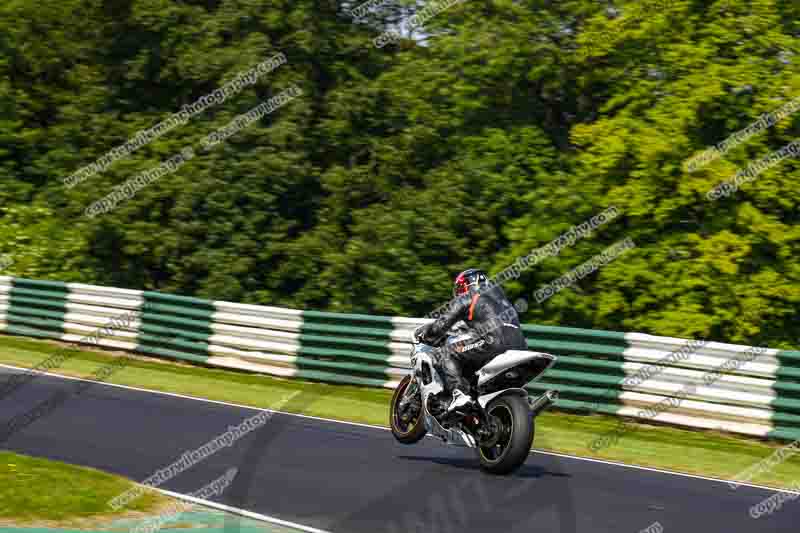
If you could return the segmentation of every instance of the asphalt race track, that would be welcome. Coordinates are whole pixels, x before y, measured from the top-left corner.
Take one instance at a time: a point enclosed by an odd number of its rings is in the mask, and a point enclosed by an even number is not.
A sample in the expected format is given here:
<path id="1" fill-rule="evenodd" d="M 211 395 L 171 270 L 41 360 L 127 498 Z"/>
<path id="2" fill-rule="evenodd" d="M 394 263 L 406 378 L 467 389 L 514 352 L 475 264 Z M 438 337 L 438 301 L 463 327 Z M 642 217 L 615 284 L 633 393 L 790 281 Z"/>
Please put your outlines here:
<path id="1" fill-rule="evenodd" d="M 399 445 L 386 430 L 277 413 L 258 429 L 164 483 L 161 487 L 183 493 L 195 491 L 235 466 L 240 472 L 218 502 L 335 533 L 418 532 L 592 532 L 637 533 L 658 522 L 665 532 L 796 532 L 800 503 L 790 501 L 774 513 L 753 520 L 748 509 L 774 493 L 768 490 L 743 486 L 734 491 L 725 483 L 541 453 L 532 454 L 522 469 L 513 476 L 497 477 L 481 474 L 472 451 L 443 445 L 431 438 L 413 446 Z M 75 395 L 77 381 L 42 375 L 0 401 L 0 429 L 60 391 L 67 393 L 64 403 L 12 434 L 0 448 L 102 469 L 140 481 L 255 414 L 257 410 L 99 384 Z M 286 409 L 299 409 L 305 400 L 301 394 L 288 402 Z M 15 371 L 0 367 L 0 381 Z M 537 443 L 547 439 L 545 435 L 537 434 Z"/>

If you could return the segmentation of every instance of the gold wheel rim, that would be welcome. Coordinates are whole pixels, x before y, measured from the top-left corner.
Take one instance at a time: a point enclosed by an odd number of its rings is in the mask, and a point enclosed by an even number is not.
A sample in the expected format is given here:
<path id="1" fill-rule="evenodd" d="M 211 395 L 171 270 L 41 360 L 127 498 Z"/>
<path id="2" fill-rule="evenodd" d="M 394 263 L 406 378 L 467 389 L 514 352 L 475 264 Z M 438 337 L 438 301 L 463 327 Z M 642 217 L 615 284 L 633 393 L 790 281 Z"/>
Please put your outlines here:
<path id="1" fill-rule="evenodd" d="M 415 420 L 408 425 L 406 431 L 401 430 L 398 424 L 399 424 L 398 414 L 396 408 L 396 403 L 393 403 L 392 409 L 393 413 L 392 420 L 392 424 L 395 430 L 400 434 L 405 436 L 411 433 L 417 425 L 421 417 L 418 415 Z M 403 389 L 398 396 L 402 396 L 405 392 L 411 382 L 410 378 L 405 384 Z"/>

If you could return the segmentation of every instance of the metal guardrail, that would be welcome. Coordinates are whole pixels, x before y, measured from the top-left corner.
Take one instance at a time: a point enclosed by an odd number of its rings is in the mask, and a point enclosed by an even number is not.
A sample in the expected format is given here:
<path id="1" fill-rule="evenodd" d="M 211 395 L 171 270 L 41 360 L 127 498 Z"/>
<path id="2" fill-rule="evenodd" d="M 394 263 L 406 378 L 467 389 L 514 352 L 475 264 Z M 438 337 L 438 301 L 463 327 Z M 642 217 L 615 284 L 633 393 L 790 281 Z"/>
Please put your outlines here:
<path id="1" fill-rule="evenodd" d="M 133 312 L 134 318 L 121 327 L 107 328 L 95 344 L 104 347 L 286 377 L 346 384 L 393 388 L 408 371 L 411 333 L 424 319 L 317 312 L 208 300 L 153 292 L 0 276 L 0 333 L 80 342 L 117 315 Z M 800 438 L 800 352 L 766 349 L 712 342 L 687 350 L 687 340 L 641 334 L 534 325 L 523 326 L 529 349 L 557 354 L 560 360 L 542 379 L 530 385 L 531 391 L 556 390 L 560 393 L 556 408 L 648 419 L 675 425 L 789 439 Z M 664 411 L 656 408 L 669 399 L 681 399 Z"/>

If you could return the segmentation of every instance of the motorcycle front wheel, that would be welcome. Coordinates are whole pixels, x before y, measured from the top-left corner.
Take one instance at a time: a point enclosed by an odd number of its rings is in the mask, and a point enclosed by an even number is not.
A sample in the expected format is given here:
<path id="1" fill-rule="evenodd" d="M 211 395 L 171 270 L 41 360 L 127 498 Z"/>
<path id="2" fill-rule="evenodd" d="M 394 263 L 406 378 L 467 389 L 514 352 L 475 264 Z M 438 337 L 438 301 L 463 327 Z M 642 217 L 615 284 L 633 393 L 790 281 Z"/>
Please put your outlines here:
<path id="1" fill-rule="evenodd" d="M 489 403 L 486 409 L 489 416 L 493 417 L 498 426 L 497 437 L 492 445 L 478 448 L 481 468 L 487 472 L 495 474 L 507 474 L 515 470 L 523 464 L 529 455 L 535 432 L 535 424 L 526 398 L 511 395 L 497 397 Z"/>
<path id="2" fill-rule="evenodd" d="M 424 421 L 422 418 L 421 399 L 420 391 L 416 384 L 412 380 L 412 376 L 406 375 L 401 381 L 396 389 L 392 398 L 390 408 L 390 425 L 392 433 L 396 440 L 404 444 L 414 444 L 423 438 L 427 432 Z M 418 398 L 414 398 L 414 402 L 419 408 L 415 410 L 417 412 L 408 412 L 414 408 L 410 406 L 402 413 L 399 404 L 406 395 L 408 391 L 412 396 L 416 394 Z"/>

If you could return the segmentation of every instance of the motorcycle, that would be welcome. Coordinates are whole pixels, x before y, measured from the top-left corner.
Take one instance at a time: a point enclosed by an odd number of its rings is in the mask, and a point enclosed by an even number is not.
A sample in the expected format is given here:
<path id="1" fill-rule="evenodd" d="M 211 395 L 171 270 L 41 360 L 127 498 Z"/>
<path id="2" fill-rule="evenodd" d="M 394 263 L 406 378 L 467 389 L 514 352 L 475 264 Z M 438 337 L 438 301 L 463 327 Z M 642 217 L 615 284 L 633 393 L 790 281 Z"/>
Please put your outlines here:
<path id="1" fill-rule="evenodd" d="M 536 416 L 556 401 L 558 392 L 551 390 L 532 400 L 523 386 L 542 376 L 557 360 L 552 354 L 521 350 L 509 350 L 493 358 L 479 367 L 463 365 L 463 372 L 470 384 L 469 393 L 473 400 L 472 406 L 464 412 L 446 413 L 452 396 L 445 392 L 439 361 L 441 351 L 422 343 L 414 333 L 411 360 L 412 373 L 403 378 L 395 390 L 390 407 L 390 423 L 392 434 L 402 444 L 415 444 L 429 433 L 449 444 L 476 449 L 482 470 L 495 474 L 507 474 L 514 471 L 525 462 L 534 439 Z M 446 345 L 448 349 L 456 349 L 470 338 L 466 333 L 449 335 Z"/>

